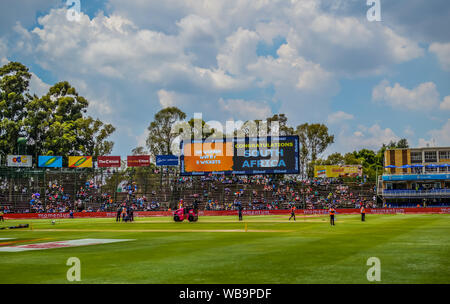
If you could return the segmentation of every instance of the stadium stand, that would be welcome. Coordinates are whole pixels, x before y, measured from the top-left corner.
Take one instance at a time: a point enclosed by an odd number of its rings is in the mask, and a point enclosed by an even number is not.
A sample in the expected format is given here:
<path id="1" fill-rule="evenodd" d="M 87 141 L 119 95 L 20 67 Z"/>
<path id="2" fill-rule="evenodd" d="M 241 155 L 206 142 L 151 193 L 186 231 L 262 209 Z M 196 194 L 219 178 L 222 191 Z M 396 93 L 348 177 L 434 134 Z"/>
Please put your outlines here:
<path id="1" fill-rule="evenodd" d="M 61 171 L 50 171 L 25 178 L 21 176 L 0 178 L 0 208 L 10 212 L 69 212 L 69 210 L 80 211 L 115 211 L 119 205 L 126 201 L 135 210 L 166 210 L 175 208 L 181 199 L 184 204 L 192 204 L 194 200 L 200 201 L 199 210 L 234 210 L 237 202 L 241 203 L 245 209 L 261 210 L 266 209 L 288 209 L 293 203 L 299 208 L 315 209 L 326 208 L 331 204 L 343 208 L 355 208 L 362 202 L 370 207 L 376 206 L 375 184 L 321 178 L 297 180 L 292 177 L 268 176 L 222 176 L 182 177 L 171 171 L 164 177 L 154 172 L 150 173 L 144 178 L 138 178 L 134 181 L 127 178 L 118 178 L 114 172 L 74 172 Z"/>

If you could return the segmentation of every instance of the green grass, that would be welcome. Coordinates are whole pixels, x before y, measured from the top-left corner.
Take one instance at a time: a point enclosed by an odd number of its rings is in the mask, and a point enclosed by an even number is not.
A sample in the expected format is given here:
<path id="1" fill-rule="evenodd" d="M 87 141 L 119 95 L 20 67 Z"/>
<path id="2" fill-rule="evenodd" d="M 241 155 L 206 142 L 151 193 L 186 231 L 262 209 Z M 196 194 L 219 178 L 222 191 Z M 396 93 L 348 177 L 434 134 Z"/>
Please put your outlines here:
<path id="1" fill-rule="evenodd" d="M 327 217 L 297 217 L 297 222 L 287 221 L 288 216 L 246 216 L 243 222 L 238 222 L 235 217 L 201 217 L 198 223 L 173 223 L 170 218 L 139 218 L 135 223 L 116 223 L 114 219 L 61 219 L 51 226 L 51 220 L 8 220 L 0 226 L 9 226 L 22 223 L 31 223 L 34 229 L 10 230 L 0 230 L 0 238 L 13 238 L 25 242 L 21 244 L 85 238 L 109 238 L 136 239 L 132 241 L 110 244 L 10 253 L 0 252 L 0 283 L 66 283 L 67 262 L 68 257 L 78 257 L 81 261 L 81 283 L 368 283 L 366 273 L 369 268 L 365 263 L 369 257 L 378 257 L 381 262 L 381 283 L 450 283 L 450 215 L 367 215 L 367 222 L 361 222 L 359 215 L 337 215 L 336 226 L 330 227 Z M 245 222 L 249 229 L 245 233 Z"/>

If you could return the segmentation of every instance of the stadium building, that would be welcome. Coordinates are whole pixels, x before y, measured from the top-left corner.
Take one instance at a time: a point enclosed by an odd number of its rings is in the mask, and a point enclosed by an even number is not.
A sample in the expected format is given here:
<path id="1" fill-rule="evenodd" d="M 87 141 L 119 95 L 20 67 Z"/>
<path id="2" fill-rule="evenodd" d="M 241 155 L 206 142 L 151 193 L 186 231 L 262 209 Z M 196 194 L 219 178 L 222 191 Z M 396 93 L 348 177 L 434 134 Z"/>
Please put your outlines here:
<path id="1" fill-rule="evenodd" d="M 392 206 L 408 206 L 420 204 L 422 206 L 441 206 L 450 205 L 450 147 L 427 147 L 425 148 L 391 149 L 386 150 L 384 156 L 384 166 L 385 170 L 378 182 L 378 194 L 383 198 L 383 202 Z"/>

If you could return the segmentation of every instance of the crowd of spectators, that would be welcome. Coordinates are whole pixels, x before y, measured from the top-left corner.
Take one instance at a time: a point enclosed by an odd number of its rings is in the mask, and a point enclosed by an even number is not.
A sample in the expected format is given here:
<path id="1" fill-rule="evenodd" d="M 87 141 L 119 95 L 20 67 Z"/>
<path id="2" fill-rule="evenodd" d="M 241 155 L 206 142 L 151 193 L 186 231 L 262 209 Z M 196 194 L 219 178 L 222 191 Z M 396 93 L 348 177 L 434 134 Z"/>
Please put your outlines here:
<path id="1" fill-rule="evenodd" d="M 32 193 L 29 203 L 29 209 L 26 209 L 25 212 L 54 213 L 61 212 L 69 212 L 73 206 L 71 202 L 70 195 L 64 192 L 64 187 L 56 182 L 49 182 L 48 186 L 45 190 L 44 196 L 37 192 Z"/>
<path id="2" fill-rule="evenodd" d="M 335 207 L 356 207 L 363 203 L 369 207 L 375 206 L 375 188 L 365 187 L 365 191 L 357 191 L 360 184 L 354 183 L 351 187 L 338 178 L 319 178 L 299 179 L 295 176 L 287 176 L 283 178 L 271 176 L 246 176 L 210 175 L 209 176 L 195 177 L 178 176 L 171 181 L 172 186 L 178 185 L 181 190 L 179 198 L 185 198 L 189 201 L 195 199 L 201 202 L 199 207 L 204 210 L 235 210 L 240 203 L 245 209 L 258 210 L 287 209 L 294 205 L 298 208 L 316 209 L 325 208 L 331 205 Z M 133 210 L 146 211 L 167 210 L 168 203 L 161 194 L 161 189 L 152 189 L 145 193 L 141 191 L 136 182 L 125 182 L 121 187 L 126 194 L 117 195 L 101 191 L 102 187 L 98 181 L 88 180 L 76 191 L 73 198 L 65 192 L 64 186 L 54 182 L 50 182 L 44 194 L 36 192 L 31 194 L 29 208 L 24 212 L 69 212 L 69 210 L 89 212 L 100 211 L 114 211 L 124 203 L 130 206 Z"/>

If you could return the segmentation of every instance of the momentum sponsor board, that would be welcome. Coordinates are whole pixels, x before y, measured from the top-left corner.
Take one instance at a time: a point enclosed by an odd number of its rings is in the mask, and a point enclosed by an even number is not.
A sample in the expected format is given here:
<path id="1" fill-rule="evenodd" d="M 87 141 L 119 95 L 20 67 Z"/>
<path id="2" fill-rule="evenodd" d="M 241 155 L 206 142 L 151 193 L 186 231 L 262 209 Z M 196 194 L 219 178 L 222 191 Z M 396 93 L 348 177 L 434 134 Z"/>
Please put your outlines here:
<path id="1" fill-rule="evenodd" d="M 130 167 L 145 167 L 150 166 L 150 156 L 148 155 L 137 155 L 133 156 L 127 156 L 127 166 Z"/>
<path id="2" fill-rule="evenodd" d="M 121 157 L 119 156 L 99 156 L 97 159 L 97 166 L 100 167 L 120 167 L 121 165 Z"/>
<path id="3" fill-rule="evenodd" d="M 358 165 L 317 165 L 319 166 L 314 166 L 314 177 L 351 177 L 362 176 L 362 166 Z"/>
<path id="4" fill-rule="evenodd" d="M 450 214 L 450 208 L 436 207 L 428 207 L 424 208 L 383 208 L 375 209 L 367 208 L 366 213 L 387 214 L 392 214 L 401 213 L 408 214 L 423 213 Z M 8 219 L 62 219 L 70 217 L 69 213 L 9 213 L 4 216 Z M 116 212 L 76 212 L 74 214 L 75 218 L 116 218 Z M 287 209 L 273 209 L 271 210 L 244 210 L 243 213 L 249 215 L 267 214 L 269 215 L 290 214 L 291 211 Z M 135 213 L 135 217 L 151 217 L 172 216 L 174 212 L 170 211 L 140 211 Z M 220 211 L 208 211 L 199 211 L 199 216 L 218 216 L 237 215 L 238 211 L 236 210 Z M 329 209 L 315 209 L 311 210 L 307 209 L 297 209 L 296 214 L 329 214 Z M 338 214 L 359 214 L 361 209 L 355 209 L 345 208 L 343 209 L 336 209 Z"/>
<path id="5" fill-rule="evenodd" d="M 68 160 L 69 158 L 68 164 L 69 162 L 69 167 L 74 168 L 92 168 L 93 164 L 92 160 L 92 156 L 69 156 Z"/>
<path id="6" fill-rule="evenodd" d="M 30 155 L 7 155 L 7 166 L 12 167 L 32 167 L 32 156 Z"/>
<path id="7" fill-rule="evenodd" d="M 62 156 L 39 156 L 38 159 L 38 165 L 39 167 L 52 168 L 61 168 L 62 166 Z"/>
<path id="8" fill-rule="evenodd" d="M 286 136 L 284 137 L 265 137 L 243 138 L 234 138 L 203 140 L 194 140 L 187 142 L 181 142 L 181 152 L 180 161 L 181 175 L 233 174 L 299 174 L 299 140 L 297 136 Z"/>

